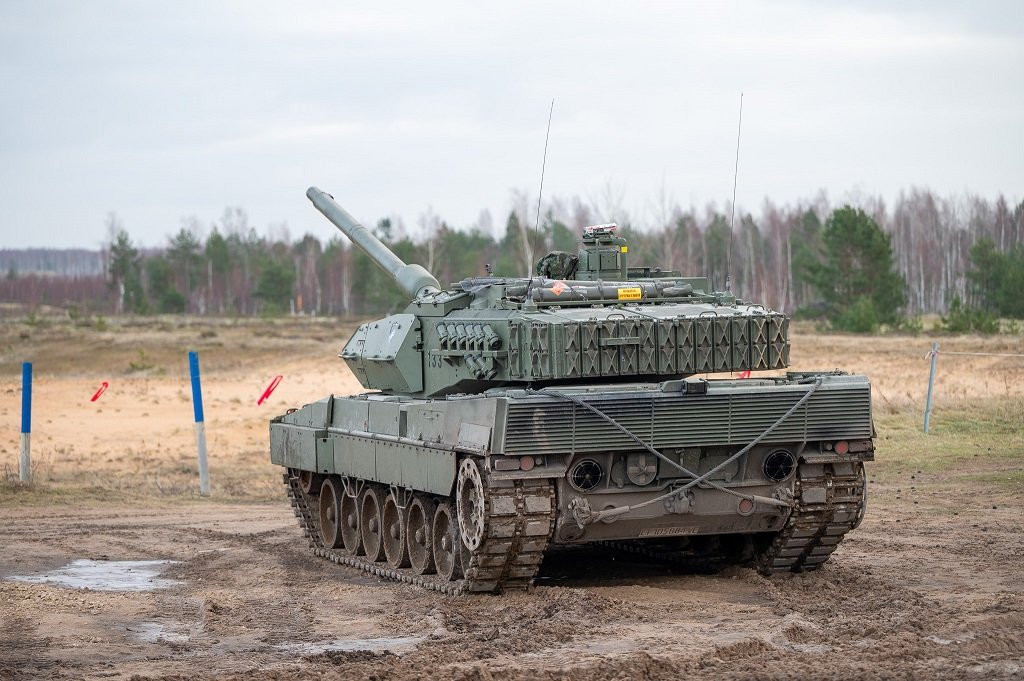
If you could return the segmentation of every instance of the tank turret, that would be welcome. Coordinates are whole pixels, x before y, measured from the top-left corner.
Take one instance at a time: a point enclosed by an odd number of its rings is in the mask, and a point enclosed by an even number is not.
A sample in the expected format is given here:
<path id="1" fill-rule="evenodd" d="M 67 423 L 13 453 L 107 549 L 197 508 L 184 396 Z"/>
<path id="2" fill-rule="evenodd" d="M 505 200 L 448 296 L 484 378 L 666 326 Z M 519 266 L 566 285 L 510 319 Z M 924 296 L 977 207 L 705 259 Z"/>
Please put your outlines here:
<path id="1" fill-rule="evenodd" d="M 418 264 L 406 264 L 338 205 L 330 195 L 312 187 L 306 193 L 315 206 L 381 268 L 388 272 L 412 300 L 404 312 L 361 325 L 340 353 L 365 387 L 395 394 L 429 397 L 457 393 L 478 393 L 491 387 L 681 379 L 694 374 L 786 368 L 789 356 L 788 320 L 781 314 L 710 289 L 708 279 L 647 267 L 627 267 L 628 245 L 611 224 L 586 228 L 578 254 L 553 253 L 538 262 L 537 277 L 469 277 L 444 291 L 432 275 Z"/>

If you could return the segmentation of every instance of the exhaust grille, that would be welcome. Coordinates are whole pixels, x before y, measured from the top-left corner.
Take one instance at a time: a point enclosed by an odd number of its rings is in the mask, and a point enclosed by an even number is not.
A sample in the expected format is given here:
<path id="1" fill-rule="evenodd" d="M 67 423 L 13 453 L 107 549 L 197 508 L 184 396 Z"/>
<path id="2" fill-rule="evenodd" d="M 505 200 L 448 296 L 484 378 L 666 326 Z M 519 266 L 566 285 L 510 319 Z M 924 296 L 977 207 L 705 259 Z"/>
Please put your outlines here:
<path id="1" fill-rule="evenodd" d="M 585 397 L 592 405 L 620 423 L 641 439 L 658 449 L 718 445 L 743 445 L 753 440 L 789 410 L 806 393 L 807 386 L 768 386 L 761 389 L 693 395 L 674 393 L 618 393 L 613 396 Z M 594 452 L 636 448 L 636 444 L 622 432 L 588 410 L 557 397 L 509 402 L 504 452 L 508 454 L 532 454 Z M 765 439 L 765 444 L 827 439 L 866 439 L 871 437 L 870 392 L 867 381 L 857 383 L 845 382 L 837 386 L 822 385 L 808 401 Z"/>

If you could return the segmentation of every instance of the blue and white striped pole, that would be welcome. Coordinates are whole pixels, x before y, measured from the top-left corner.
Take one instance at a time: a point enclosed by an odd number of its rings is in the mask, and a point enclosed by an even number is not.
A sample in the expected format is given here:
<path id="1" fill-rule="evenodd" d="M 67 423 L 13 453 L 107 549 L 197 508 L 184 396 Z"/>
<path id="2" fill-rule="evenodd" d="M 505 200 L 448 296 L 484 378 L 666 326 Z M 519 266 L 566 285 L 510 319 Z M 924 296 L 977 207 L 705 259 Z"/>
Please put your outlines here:
<path id="1" fill-rule="evenodd" d="M 31 427 L 31 401 L 32 379 L 32 363 L 24 362 L 22 366 L 22 413 L 20 455 L 20 482 L 30 482 L 31 474 L 30 439 Z"/>
<path id="2" fill-rule="evenodd" d="M 204 496 L 210 496 L 210 485 L 208 468 L 205 429 L 198 356 L 195 351 L 190 351 L 188 355 L 190 371 L 198 454 L 198 458 L 200 481 L 200 494 Z"/>

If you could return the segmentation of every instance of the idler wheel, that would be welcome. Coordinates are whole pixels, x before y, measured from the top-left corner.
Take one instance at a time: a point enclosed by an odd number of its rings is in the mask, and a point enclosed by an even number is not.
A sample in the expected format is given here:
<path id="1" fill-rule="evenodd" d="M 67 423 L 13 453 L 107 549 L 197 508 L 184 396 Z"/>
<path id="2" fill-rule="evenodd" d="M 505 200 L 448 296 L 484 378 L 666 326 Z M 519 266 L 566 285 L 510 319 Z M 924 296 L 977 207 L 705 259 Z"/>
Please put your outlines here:
<path id="1" fill-rule="evenodd" d="M 435 504 L 430 498 L 420 494 L 416 494 L 408 509 L 407 516 L 407 545 L 411 567 L 416 574 L 420 575 L 433 573 L 435 569 L 432 546 L 432 535 L 431 531 L 435 510 Z"/>
<path id="2" fill-rule="evenodd" d="M 300 489 L 307 495 L 319 493 L 323 478 L 322 476 L 311 471 L 303 470 L 299 470 L 297 476 Z"/>
<path id="3" fill-rule="evenodd" d="M 382 538 L 382 505 L 381 493 L 376 486 L 369 485 L 364 488 L 361 497 L 359 519 L 360 533 L 365 553 L 368 559 L 374 562 L 382 561 L 385 557 Z"/>
<path id="4" fill-rule="evenodd" d="M 340 526 L 346 552 L 352 555 L 360 555 L 364 553 L 359 525 L 359 508 L 358 499 L 349 494 L 347 489 L 340 497 Z"/>
<path id="5" fill-rule="evenodd" d="M 332 549 L 342 547 L 344 542 L 341 530 L 339 499 L 343 493 L 340 482 L 336 478 L 327 477 L 322 484 L 319 497 L 319 516 L 321 537 L 326 548 Z"/>
<path id="6" fill-rule="evenodd" d="M 433 554 L 437 574 L 447 581 L 452 581 L 462 576 L 461 563 L 461 540 L 458 530 L 458 525 L 452 504 L 446 500 L 438 504 L 434 517 L 431 534 Z"/>
<path id="7" fill-rule="evenodd" d="M 459 531 L 463 542 L 469 551 L 475 551 L 481 545 L 485 532 L 485 491 L 479 467 L 473 458 L 465 458 L 460 465 L 457 480 L 456 505 Z"/>
<path id="8" fill-rule="evenodd" d="M 406 537 L 407 533 L 406 518 L 406 510 L 399 507 L 398 502 L 393 491 L 385 499 L 382 512 L 383 530 L 382 535 L 385 555 L 388 565 L 395 569 L 409 567 L 410 563 Z"/>

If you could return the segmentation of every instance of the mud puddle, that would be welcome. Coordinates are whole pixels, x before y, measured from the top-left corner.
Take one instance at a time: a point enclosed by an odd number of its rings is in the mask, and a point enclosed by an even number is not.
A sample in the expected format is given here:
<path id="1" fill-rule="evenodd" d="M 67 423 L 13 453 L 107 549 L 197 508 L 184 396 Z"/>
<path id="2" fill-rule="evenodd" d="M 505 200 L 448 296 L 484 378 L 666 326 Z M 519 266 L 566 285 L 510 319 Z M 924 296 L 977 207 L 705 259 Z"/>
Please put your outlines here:
<path id="1" fill-rule="evenodd" d="M 178 631 L 174 626 L 169 626 L 163 623 L 154 621 L 146 621 L 127 628 L 139 640 L 146 643 L 166 643 L 177 644 L 186 643 L 191 638 L 188 634 L 182 631 Z"/>
<path id="2" fill-rule="evenodd" d="M 77 559 L 65 566 L 45 573 L 34 575 L 14 575 L 6 578 L 10 580 L 31 583 L 44 583 L 76 589 L 87 589 L 95 591 L 141 592 L 167 588 L 180 585 L 181 581 L 159 577 L 165 568 L 176 562 L 167 560 L 133 561 L 108 561 L 84 559 Z"/>

